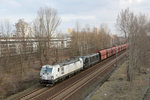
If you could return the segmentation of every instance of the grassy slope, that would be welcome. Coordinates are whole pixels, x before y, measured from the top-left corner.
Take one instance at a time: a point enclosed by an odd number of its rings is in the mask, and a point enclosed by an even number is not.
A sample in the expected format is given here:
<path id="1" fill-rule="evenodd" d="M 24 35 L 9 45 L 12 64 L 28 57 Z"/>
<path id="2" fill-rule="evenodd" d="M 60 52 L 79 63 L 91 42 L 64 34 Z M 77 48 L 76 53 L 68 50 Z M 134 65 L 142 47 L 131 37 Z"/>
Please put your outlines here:
<path id="1" fill-rule="evenodd" d="M 103 84 L 90 99 L 91 100 L 142 100 L 145 93 L 149 86 L 149 77 L 150 75 L 146 68 L 143 70 L 147 71 L 147 74 L 143 74 L 145 73 L 138 75 L 140 74 L 136 74 L 137 77 L 130 83 L 131 82 L 126 81 L 126 70 L 127 62 L 125 62 L 120 68 L 116 70 L 108 80 L 108 81 Z"/>

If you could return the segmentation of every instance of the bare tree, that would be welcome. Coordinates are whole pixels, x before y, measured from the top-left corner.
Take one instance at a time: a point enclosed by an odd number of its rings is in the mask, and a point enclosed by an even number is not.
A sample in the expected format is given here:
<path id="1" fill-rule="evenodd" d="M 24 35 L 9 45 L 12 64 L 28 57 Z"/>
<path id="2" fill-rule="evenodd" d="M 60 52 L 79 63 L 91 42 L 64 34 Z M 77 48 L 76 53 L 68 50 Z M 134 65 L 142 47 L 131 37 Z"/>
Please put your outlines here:
<path id="1" fill-rule="evenodd" d="M 49 64 L 50 62 L 50 55 L 51 41 L 52 37 L 55 33 L 56 28 L 57 28 L 60 23 L 60 17 L 58 17 L 57 12 L 55 9 L 49 8 L 45 7 L 47 8 L 40 8 L 38 12 L 37 17 L 34 23 L 35 33 L 36 36 L 39 40 L 39 47 L 40 59 L 41 65 L 45 64 Z M 44 40 L 45 41 L 40 41 L 41 39 L 42 37 Z M 44 59 L 44 63 L 42 59 L 42 57 Z"/>
<path id="2" fill-rule="evenodd" d="M 25 58 L 27 58 L 27 44 L 28 40 L 27 42 L 28 39 L 27 38 L 29 35 L 28 31 L 27 33 L 28 27 L 29 26 L 23 19 L 19 19 L 17 23 L 15 24 L 16 28 L 16 36 L 20 42 L 19 44 L 19 48 L 18 48 L 20 52 L 19 51 L 20 55 L 19 53 L 20 57 L 21 71 L 21 77 L 23 75 L 24 71 L 24 66 Z"/>
<path id="3" fill-rule="evenodd" d="M 118 28 L 120 32 L 121 30 L 121 33 L 125 36 L 126 40 L 126 41 L 129 45 L 129 53 L 128 51 L 129 57 L 129 65 L 127 67 L 127 79 L 128 81 L 132 81 L 134 78 L 135 77 L 134 74 L 137 69 L 139 69 L 139 73 L 140 72 L 140 68 L 142 65 L 144 60 L 145 60 L 144 56 L 147 51 L 147 47 L 148 47 L 146 43 L 147 39 L 147 31 L 148 19 L 147 21 L 146 16 L 141 14 L 142 15 L 137 16 L 133 14 L 133 13 L 128 10 L 130 9 L 124 9 L 126 10 L 122 10 L 120 14 L 118 15 L 117 22 L 117 30 Z"/>
<path id="4" fill-rule="evenodd" d="M 131 21 L 133 20 L 133 15 L 134 14 L 130 13 L 129 9 L 125 9 L 127 10 L 122 10 L 118 16 L 116 22 L 118 23 L 116 25 L 118 30 L 121 31 L 121 32 L 124 36 L 126 40 L 127 43 L 128 41 L 128 35 L 130 31 L 129 32 L 130 28 L 129 30 L 130 26 L 131 22 L 132 23 Z M 129 66 L 127 66 L 127 80 L 130 81 L 131 80 L 131 76 L 129 70 Z"/>

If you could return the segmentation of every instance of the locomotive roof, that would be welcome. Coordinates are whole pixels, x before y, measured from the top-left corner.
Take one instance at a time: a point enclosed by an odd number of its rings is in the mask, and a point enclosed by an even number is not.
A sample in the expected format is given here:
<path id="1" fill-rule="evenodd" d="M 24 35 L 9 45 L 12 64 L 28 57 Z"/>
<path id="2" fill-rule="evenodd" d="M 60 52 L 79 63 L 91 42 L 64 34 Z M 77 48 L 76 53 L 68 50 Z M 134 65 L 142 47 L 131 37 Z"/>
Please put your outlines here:
<path id="1" fill-rule="evenodd" d="M 45 67 L 50 67 L 48 68 L 53 67 L 54 67 L 58 65 L 62 66 L 72 64 L 70 63 L 74 63 L 80 60 L 78 59 L 82 57 L 75 57 L 68 60 L 62 61 L 60 61 L 53 65 L 43 65 L 42 68 Z"/>
<path id="2" fill-rule="evenodd" d="M 80 58 L 73 58 L 75 59 L 70 59 L 65 61 L 61 63 L 58 64 L 61 66 L 67 65 L 73 63 L 74 63 L 80 60 L 78 59 Z"/>
<path id="3" fill-rule="evenodd" d="M 49 68 L 52 68 L 54 66 L 50 65 L 43 65 L 42 68 L 47 68 L 45 67 Z"/>
<path id="4" fill-rule="evenodd" d="M 92 54 L 90 54 L 82 57 L 89 57 L 97 55 L 99 53 L 94 53 Z"/>

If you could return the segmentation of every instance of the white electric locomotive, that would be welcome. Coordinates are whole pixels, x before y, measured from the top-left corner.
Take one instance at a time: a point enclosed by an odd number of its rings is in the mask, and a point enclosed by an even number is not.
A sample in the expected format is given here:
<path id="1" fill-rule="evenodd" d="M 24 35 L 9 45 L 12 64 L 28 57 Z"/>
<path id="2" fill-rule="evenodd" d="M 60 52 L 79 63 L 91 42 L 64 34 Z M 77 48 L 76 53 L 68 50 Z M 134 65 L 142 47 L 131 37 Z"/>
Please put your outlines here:
<path id="1" fill-rule="evenodd" d="M 60 64 L 52 65 L 46 65 L 42 66 L 40 74 L 40 83 L 44 85 L 51 84 L 53 84 L 63 79 L 64 79 L 69 76 L 73 74 L 78 71 L 82 70 L 83 68 L 83 62 L 82 58 L 76 58 L 76 59 L 65 62 Z"/>

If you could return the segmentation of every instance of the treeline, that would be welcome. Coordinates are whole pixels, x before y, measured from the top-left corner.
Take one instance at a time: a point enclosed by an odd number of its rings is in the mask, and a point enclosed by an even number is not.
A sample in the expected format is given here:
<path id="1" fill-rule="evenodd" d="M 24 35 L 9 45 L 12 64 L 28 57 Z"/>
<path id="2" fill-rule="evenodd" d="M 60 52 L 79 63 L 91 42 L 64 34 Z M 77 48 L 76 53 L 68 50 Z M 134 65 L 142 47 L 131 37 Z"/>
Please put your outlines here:
<path id="1" fill-rule="evenodd" d="M 93 28 L 87 27 L 79 30 L 77 24 L 77 28 L 74 29 L 71 34 L 72 36 L 71 40 L 72 40 L 70 47 L 71 46 L 70 54 L 72 54 L 72 56 L 77 56 L 81 55 L 79 56 L 87 55 L 91 53 L 96 52 L 98 50 L 103 49 L 109 47 L 111 47 L 113 44 L 112 37 L 111 39 L 110 33 L 106 25 L 101 25 L 99 29 L 95 27 Z"/>
<path id="2" fill-rule="evenodd" d="M 117 29 L 125 36 L 126 40 L 126 41 L 129 45 L 128 52 L 128 59 L 129 63 L 127 69 L 127 80 L 130 81 L 134 80 L 136 76 L 136 72 L 141 73 L 141 69 L 145 66 L 146 66 L 148 59 L 146 59 L 146 55 L 148 55 L 149 46 L 150 42 L 149 39 L 149 35 L 148 37 L 150 30 L 150 18 L 144 14 L 139 14 L 137 15 L 133 13 L 133 12 L 128 9 L 124 9 L 126 10 L 122 10 L 119 14 L 116 21 L 117 23 Z"/>

